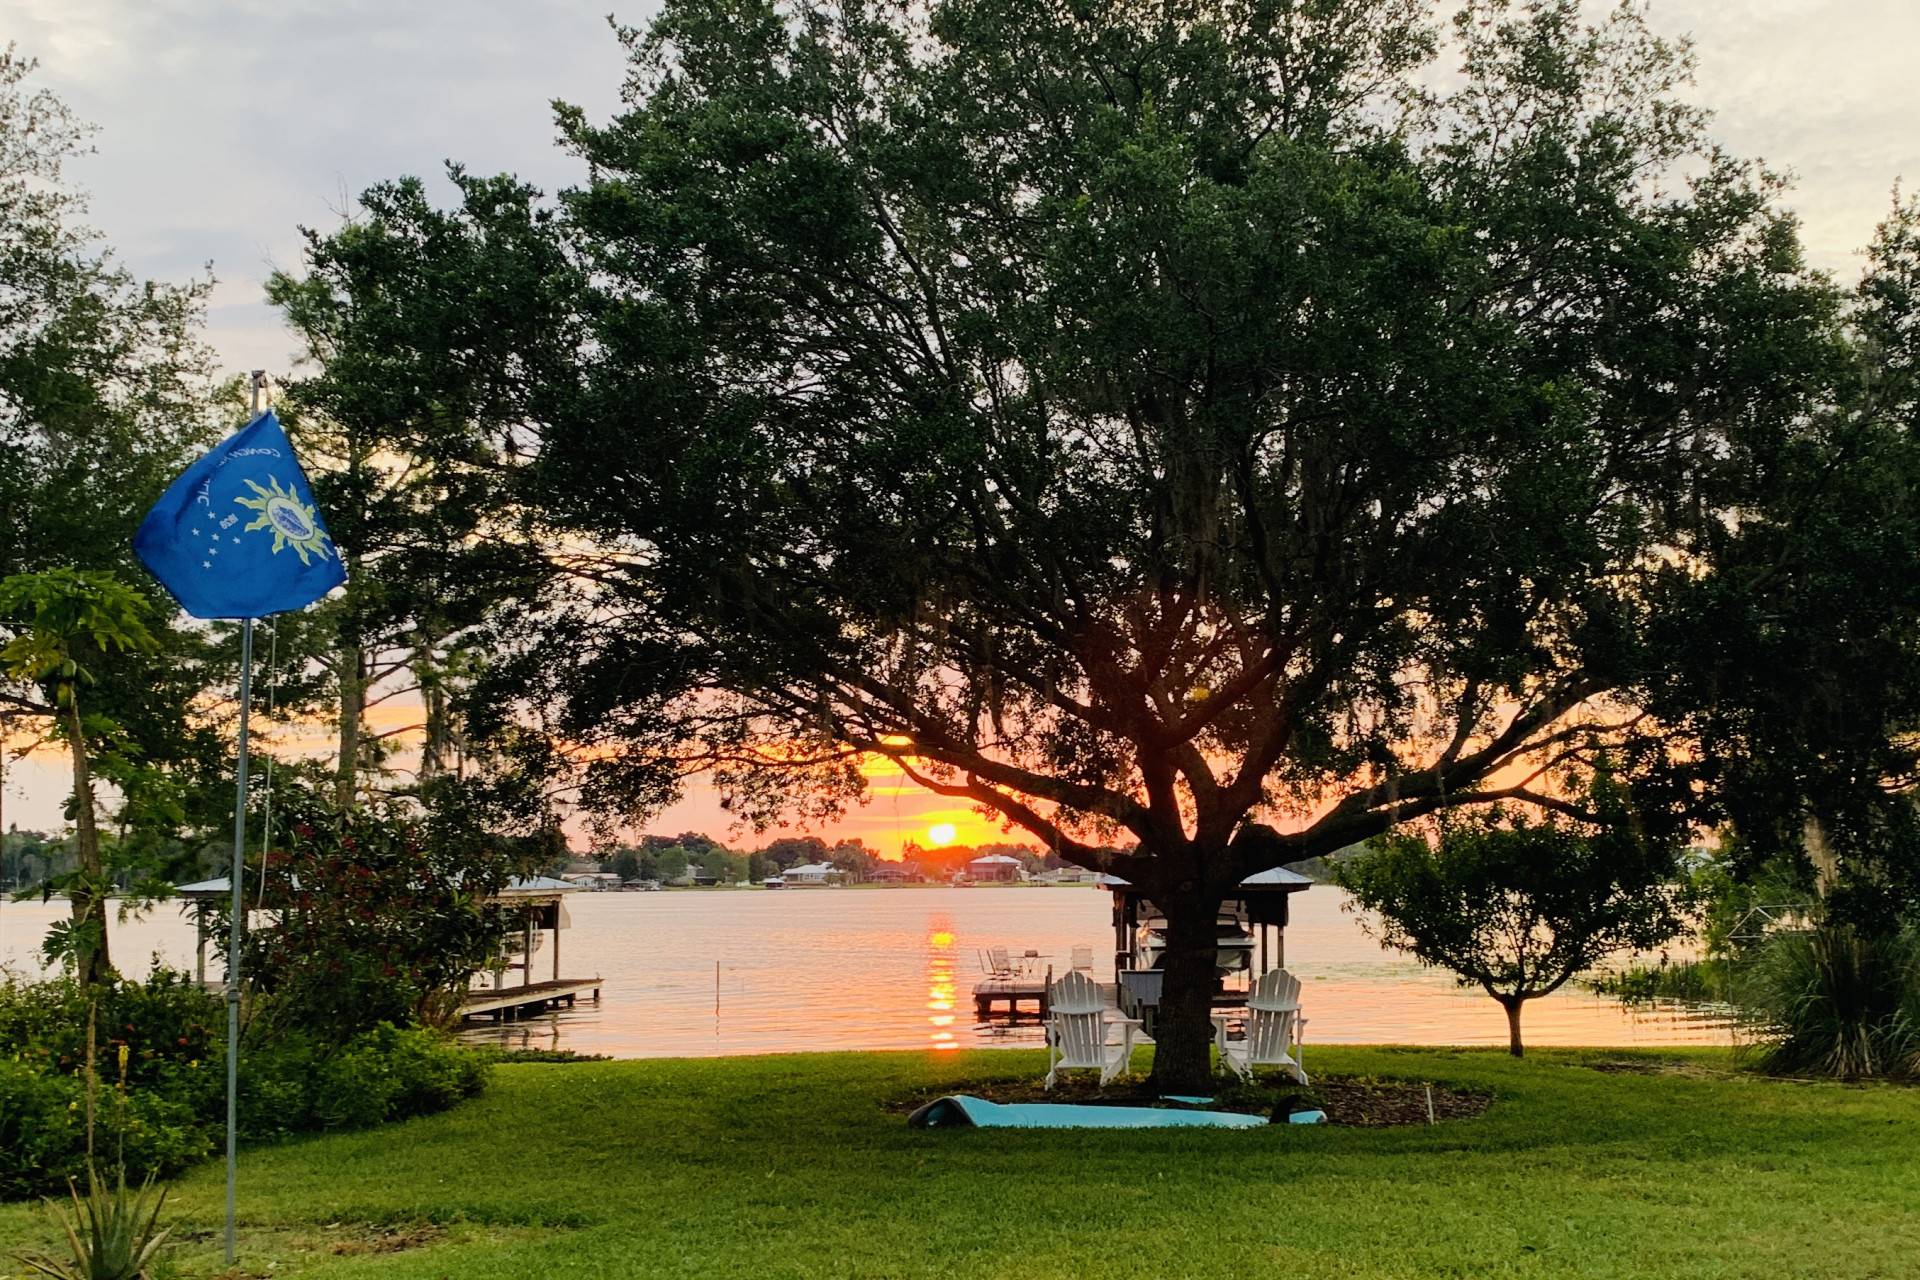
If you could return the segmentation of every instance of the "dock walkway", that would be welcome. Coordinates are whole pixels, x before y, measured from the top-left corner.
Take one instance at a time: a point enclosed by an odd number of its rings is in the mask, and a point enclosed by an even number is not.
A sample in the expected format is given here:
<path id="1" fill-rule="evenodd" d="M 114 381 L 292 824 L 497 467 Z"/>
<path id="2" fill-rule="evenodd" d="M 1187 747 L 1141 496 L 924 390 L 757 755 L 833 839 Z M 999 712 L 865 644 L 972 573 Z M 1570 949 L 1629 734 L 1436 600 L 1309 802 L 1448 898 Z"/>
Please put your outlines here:
<path id="1" fill-rule="evenodd" d="M 597 976 L 590 978 L 554 980 L 512 987 L 471 990 L 460 1006 L 459 1015 L 462 1019 L 483 1015 L 510 1021 L 564 1006 L 572 1007 L 583 992 L 591 991 L 594 1002 L 599 1002 L 602 979 Z"/>
<path id="2" fill-rule="evenodd" d="M 984 1024 L 998 1021 L 1013 1024 L 1026 1020 L 1044 1022 L 1048 1014 L 1048 986 L 1044 976 L 1034 974 L 983 979 L 973 987 L 973 997 L 977 1022 Z M 1118 1009 L 1118 983 L 1098 983 L 1107 1008 Z M 1022 1009 L 1022 1004 L 1032 1002 L 1031 1010 Z"/>

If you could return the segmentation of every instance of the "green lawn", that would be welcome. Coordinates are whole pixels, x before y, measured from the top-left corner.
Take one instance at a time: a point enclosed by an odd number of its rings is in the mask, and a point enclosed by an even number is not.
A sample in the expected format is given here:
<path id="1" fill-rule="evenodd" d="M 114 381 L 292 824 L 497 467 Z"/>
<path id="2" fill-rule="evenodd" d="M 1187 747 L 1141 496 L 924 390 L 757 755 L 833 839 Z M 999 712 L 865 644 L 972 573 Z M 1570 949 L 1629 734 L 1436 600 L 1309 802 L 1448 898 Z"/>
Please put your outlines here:
<path id="1" fill-rule="evenodd" d="M 486 1097 L 440 1117 L 242 1154 L 242 1275 L 467 1278 L 892 1276 L 987 1277 L 1428 1277 L 1433 1276 L 1912 1277 L 1920 1273 L 1920 1090 L 1771 1082 L 1730 1074 L 1718 1053 L 1639 1055 L 1654 1073 L 1600 1072 L 1586 1063 L 1629 1059 L 1623 1052 L 1541 1052 L 1522 1063 L 1483 1051 L 1319 1048 L 1308 1054 L 1313 1069 L 1490 1088 L 1497 1100 L 1485 1117 L 1427 1128 L 1121 1132 L 910 1131 L 883 1102 L 932 1083 L 1039 1073 L 1037 1053 L 859 1054 L 501 1067 Z M 216 1275 L 221 1166 L 206 1165 L 180 1183 L 174 1204 L 189 1236 L 173 1274 Z M 52 1241 L 41 1210 L 0 1205 L 0 1247 Z"/>

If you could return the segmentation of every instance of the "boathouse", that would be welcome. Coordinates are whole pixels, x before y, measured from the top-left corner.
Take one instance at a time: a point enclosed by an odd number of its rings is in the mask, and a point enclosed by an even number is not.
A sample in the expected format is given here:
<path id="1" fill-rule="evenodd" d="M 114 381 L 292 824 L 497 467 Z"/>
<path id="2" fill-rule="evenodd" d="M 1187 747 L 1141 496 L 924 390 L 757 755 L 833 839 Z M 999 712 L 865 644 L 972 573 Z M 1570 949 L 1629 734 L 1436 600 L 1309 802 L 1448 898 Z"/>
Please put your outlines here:
<path id="1" fill-rule="evenodd" d="M 482 1015 L 511 1019 L 563 1005 L 572 1006 L 580 995 L 590 993 L 594 1001 L 600 999 L 601 977 L 562 978 L 560 935 L 570 924 L 563 896 L 580 891 L 580 886 L 563 879 L 515 876 L 489 900 L 520 908 L 520 930 L 510 935 L 496 965 L 473 976 L 488 978 L 487 985 L 469 986 L 458 1013 L 463 1018 Z M 195 979 L 206 985 L 206 953 L 210 930 L 209 911 L 230 901 L 230 879 L 221 877 L 176 887 L 175 895 L 192 908 L 196 933 Z M 543 948 L 550 951 L 551 978 L 535 981 L 533 956 Z M 508 976 L 518 971 L 519 982 L 509 983 Z M 275 910 L 271 901 L 262 910 Z"/>
<path id="2" fill-rule="evenodd" d="M 1244 1005 L 1253 982 L 1266 972 L 1286 967 L 1285 938 L 1291 896 L 1310 888 L 1315 882 L 1303 875 L 1280 867 L 1243 879 L 1232 897 L 1223 901 L 1216 922 L 1216 1008 L 1236 1008 Z M 1117 1005 L 1130 1016 L 1141 1017 L 1150 1023 L 1161 992 L 1160 959 L 1166 944 L 1166 918 L 1143 892 L 1117 876 L 1102 875 L 1097 882 L 1112 891 Z"/>

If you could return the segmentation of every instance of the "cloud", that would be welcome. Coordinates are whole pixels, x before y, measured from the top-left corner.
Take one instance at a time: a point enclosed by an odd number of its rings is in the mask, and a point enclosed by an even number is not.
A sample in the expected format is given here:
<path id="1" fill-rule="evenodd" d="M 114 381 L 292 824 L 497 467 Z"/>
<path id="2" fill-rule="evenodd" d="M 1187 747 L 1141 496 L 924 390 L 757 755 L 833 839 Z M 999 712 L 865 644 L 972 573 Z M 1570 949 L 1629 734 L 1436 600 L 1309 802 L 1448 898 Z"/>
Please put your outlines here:
<path id="1" fill-rule="evenodd" d="M 93 220 L 135 271 L 179 281 L 211 264 L 225 286 L 209 316 L 209 335 L 224 368 L 286 370 L 294 347 L 259 291 L 269 270 L 299 263 L 299 226 L 329 227 L 365 186 L 407 173 L 436 177 L 451 158 L 481 173 L 511 171 L 550 190 L 576 180 L 575 164 L 555 146 L 550 102 L 561 97 L 604 117 L 617 107 L 625 54 L 605 22 L 605 6 L 564 0 L 130 0 L 0 0 L 0 26 L 42 65 L 39 79 L 100 128 L 97 155 L 73 166 L 72 176 L 93 192 Z M 653 8 L 648 4 L 621 17 L 642 22 Z"/>
<path id="2" fill-rule="evenodd" d="M 1900 176 L 1920 177 L 1920 152 L 1911 123 L 1920 113 L 1920 81 L 1911 72 L 1911 51 L 1920 41 L 1920 4 L 1899 0 L 1657 0 L 1652 21 L 1664 33 L 1692 33 L 1698 60 L 1696 100 L 1714 112 L 1712 132 L 1733 154 L 1761 158 L 1797 177 L 1787 203 L 1802 217 L 1810 261 L 1850 280 L 1861 268 L 1859 252 L 1887 212 L 1892 185 Z"/>

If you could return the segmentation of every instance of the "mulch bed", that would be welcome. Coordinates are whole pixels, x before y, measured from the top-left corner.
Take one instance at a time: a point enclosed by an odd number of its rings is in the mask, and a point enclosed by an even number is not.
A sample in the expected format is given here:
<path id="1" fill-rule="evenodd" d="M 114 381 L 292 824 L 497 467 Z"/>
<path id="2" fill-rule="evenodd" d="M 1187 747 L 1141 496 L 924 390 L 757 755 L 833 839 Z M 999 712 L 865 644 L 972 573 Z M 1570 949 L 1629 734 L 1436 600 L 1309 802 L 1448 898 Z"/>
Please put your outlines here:
<path id="1" fill-rule="evenodd" d="M 1664 1068 L 1661 1064 L 1646 1061 L 1630 1060 L 1607 1060 L 1593 1061 L 1582 1064 L 1591 1070 L 1606 1074 L 1654 1075 L 1662 1072 Z"/>
<path id="2" fill-rule="evenodd" d="M 1356 1077 L 1316 1076 L 1307 1087 L 1283 1079 L 1247 1084 L 1221 1082 L 1203 1109 L 1263 1115 L 1283 1123 L 1292 1112 L 1317 1108 L 1327 1113 L 1329 1123 L 1353 1127 L 1382 1127 L 1429 1124 L 1427 1084 L 1415 1082 Z M 998 1103 L 1051 1102 L 1103 1105 L 1171 1106 L 1139 1080 L 1119 1080 L 1104 1089 L 1089 1079 L 1062 1080 L 1049 1092 L 1038 1079 L 972 1081 L 936 1090 L 923 1090 L 888 1104 L 887 1110 L 904 1115 L 938 1097 L 962 1092 Z M 1492 1102 L 1492 1094 L 1437 1085 L 1431 1086 L 1434 1121 L 1472 1118 L 1483 1114 Z"/>

